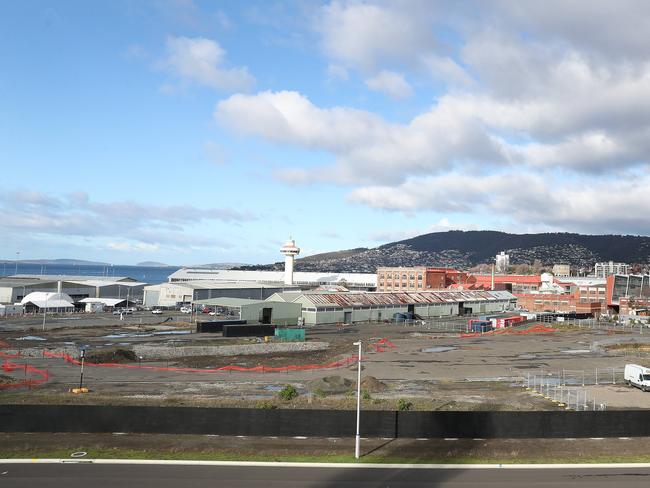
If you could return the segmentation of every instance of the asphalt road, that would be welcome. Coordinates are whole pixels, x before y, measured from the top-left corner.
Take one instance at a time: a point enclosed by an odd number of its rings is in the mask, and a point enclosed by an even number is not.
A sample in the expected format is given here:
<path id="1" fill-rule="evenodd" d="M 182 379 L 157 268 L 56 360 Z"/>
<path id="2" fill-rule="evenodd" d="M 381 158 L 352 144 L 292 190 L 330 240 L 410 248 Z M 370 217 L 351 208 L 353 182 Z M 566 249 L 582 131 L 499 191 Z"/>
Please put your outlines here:
<path id="1" fill-rule="evenodd" d="M 650 468 L 532 469 L 443 469 L 304 467 L 228 466 L 64 464 L 1 464 L 0 469 L 0 486 L 39 488 L 85 486 L 96 488 L 120 487 L 157 488 L 201 487 L 369 487 L 471 487 L 476 486 L 502 488 L 527 486 L 531 488 L 550 487 L 583 487 L 595 488 L 615 486 L 619 488 L 646 487 L 650 485 Z"/>

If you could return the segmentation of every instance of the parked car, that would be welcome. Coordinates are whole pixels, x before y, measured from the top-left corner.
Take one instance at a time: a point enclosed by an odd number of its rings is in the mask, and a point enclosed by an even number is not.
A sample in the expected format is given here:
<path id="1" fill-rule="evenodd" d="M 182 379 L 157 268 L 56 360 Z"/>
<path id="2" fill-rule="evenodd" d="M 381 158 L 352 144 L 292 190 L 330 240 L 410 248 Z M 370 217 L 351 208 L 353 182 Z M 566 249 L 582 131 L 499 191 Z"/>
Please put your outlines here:
<path id="1" fill-rule="evenodd" d="M 624 378 L 627 384 L 639 388 L 643 391 L 650 391 L 650 369 L 636 364 L 626 364 L 624 371 Z"/>
<path id="2" fill-rule="evenodd" d="M 192 311 L 190 307 L 181 307 L 180 310 L 181 313 L 190 314 Z"/>
<path id="3" fill-rule="evenodd" d="M 133 313 L 131 309 L 125 308 L 127 309 L 118 309 L 113 311 L 113 315 L 129 315 Z"/>
<path id="4" fill-rule="evenodd" d="M 163 313 L 161 309 L 155 309 L 150 313 L 155 314 L 161 314 Z"/>

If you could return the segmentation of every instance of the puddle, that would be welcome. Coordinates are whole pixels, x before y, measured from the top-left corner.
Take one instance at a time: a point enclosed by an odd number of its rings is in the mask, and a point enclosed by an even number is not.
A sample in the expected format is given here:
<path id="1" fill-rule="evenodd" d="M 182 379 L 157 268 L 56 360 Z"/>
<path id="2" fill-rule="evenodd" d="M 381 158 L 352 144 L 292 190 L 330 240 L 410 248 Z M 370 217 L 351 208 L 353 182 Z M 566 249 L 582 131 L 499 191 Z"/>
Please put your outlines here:
<path id="1" fill-rule="evenodd" d="M 450 351 L 458 349 L 457 347 L 453 346 L 435 346 L 433 347 L 425 348 L 420 351 L 423 352 L 428 353 L 445 352 Z"/>
<path id="2" fill-rule="evenodd" d="M 283 386 L 275 385 L 266 385 L 263 389 L 267 391 L 281 391 L 283 388 Z"/>
<path id="3" fill-rule="evenodd" d="M 566 354 L 586 354 L 591 352 L 591 350 L 587 349 L 580 349 L 578 350 L 569 350 L 561 351 L 561 353 Z"/>
<path id="4" fill-rule="evenodd" d="M 517 356 L 520 359 L 536 359 L 537 356 L 534 354 L 521 354 Z"/>
<path id="5" fill-rule="evenodd" d="M 102 337 L 105 338 L 115 339 L 130 338 L 149 337 L 165 335 L 180 335 L 189 334 L 193 331 L 164 331 L 149 333 L 128 333 L 110 334 Z"/>
<path id="6" fill-rule="evenodd" d="M 21 341 L 44 341 L 47 339 L 37 336 L 30 336 L 32 335 L 28 336 L 20 337 L 14 340 Z"/>

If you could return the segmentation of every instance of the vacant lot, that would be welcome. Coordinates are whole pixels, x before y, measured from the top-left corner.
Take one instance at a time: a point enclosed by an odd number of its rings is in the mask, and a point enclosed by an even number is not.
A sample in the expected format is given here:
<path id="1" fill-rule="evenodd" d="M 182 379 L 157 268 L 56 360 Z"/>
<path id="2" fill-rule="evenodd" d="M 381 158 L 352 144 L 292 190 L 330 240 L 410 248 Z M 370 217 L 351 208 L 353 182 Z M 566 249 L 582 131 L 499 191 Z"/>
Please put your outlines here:
<path id="1" fill-rule="evenodd" d="M 408 399 L 414 409 L 545 409 L 560 408 L 548 400 L 525 391 L 522 385 L 532 377 L 565 376 L 577 385 L 596 374 L 601 384 L 589 390 L 607 396 L 598 400 L 611 408 L 650 407 L 650 396 L 620 385 L 622 368 L 626 362 L 642 362 L 647 335 L 557 326 L 551 331 L 523 333 L 535 325 L 516 329 L 518 333 L 467 337 L 451 330 L 378 323 L 360 324 L 339 330 L 335 326 L 307 329 L 307 341 L 329 343 L 327 350 L 229 356 L 209 355 L 180 357 L 162 361 L 137 356 L 131 352 L 135 346 L 146 348 L 264 344 L 259 338 L 229 339 L 216 334 L 195 334 L 186 316 L 158 317 L 143 314 L 130 317 L 126 323 L 108 315 L 70 320 L 50 320 L 45 331 L 38 327 L 36 318 L 0 322 L 0 337 L 6 353 L 21 352 L 21 357 L 10 360 L 17 364 L 27 363 L 48 370 L 49 382 L 35 389 L 0 393 L 4 402 L 68 401 L 72 402 L 221 405 L 256 405 L 266 400 L 266 407 L 321 408 L 350 408 L 356 380 L 355 341 L 363 341 L 363 377 L 372 376 L 386 386 L 381 391 L 365 392 L 367 408 L 394 408 L 398 399 Z M 71 395 L 67 389 L 78 385 L 80 368 L 61 359 L 43 358 L 42 350 L 66 351 L 75 356 L 80 346 L 89 347 L 89 354 L 95 361 L 121 363 L 116 367 L 87 365 L 83 383 L 93 391 L 81 397 Z M 340 377 L 351 385 L 346 391 L 328 392 L 316 387 L 318 380 L 332 375 Z M 278 391 L 286 384 L 293 384 L 299 392 L 298 398 L 288 403 L 278 401 Z M 299 369 L 331 363 L 340 361 L 339 367 L 328 369 Z M 254 372 L 218 370 L 223 367 L 256 368 Z M 4 374 L 20 380 L 20 372 Z M 609 389 L 601 383 L 618 382 Z"/>

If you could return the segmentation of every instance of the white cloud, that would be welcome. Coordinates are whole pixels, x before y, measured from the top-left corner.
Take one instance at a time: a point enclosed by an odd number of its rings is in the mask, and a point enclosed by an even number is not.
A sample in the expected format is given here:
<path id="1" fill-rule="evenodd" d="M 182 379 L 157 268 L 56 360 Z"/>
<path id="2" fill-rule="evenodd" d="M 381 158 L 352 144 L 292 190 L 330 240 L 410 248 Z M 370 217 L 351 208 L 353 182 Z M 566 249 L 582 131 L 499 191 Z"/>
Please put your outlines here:
<path id="1" fill-rule="evenodd" d="M 116 249 L 125 242 L 134 249 L 148 249 L 152 246 L 171 248 L 184 247 L 228 247 L 229 243 L 201 235 L 194 235 L 186 231 L 190 225 L 211 222 L 219 222 L 235 225 L 257 218 L 250 213 L 228 208 L 199 208 L 188 205 L 159 206 L 128 201 L 95 202 L 82 192 L 73 193 L 62 197 L 34 191 L 0 191 L 0 212 L 7 217 L 0 220 L 0 235 L 10 234 L 40 236 L 39 240 L 49 239 L 59 236 L 110 239 Z"/>
<path id="2" fill-rule="evenodd" d="M 528 173 L 506 173 L 479 178 L 455 173 L 447 175 L 422 179 L 411 179 L 397 186 L 362 187 L 352 191 L 349 196 L 349 201 L 384 210 L 410 212 L 429 210 L 472 215 L 504 215 L 518 225 L 540 224 L 556 230 L 565 229 L 596 233 L 614 232 L 650 234 L 650 200 L 646 197 L 650 179 L 650 175 L 643 174 L 610 179 L 605 185 L 595 178 L 569 182 Z"/>
<path id="3" fill-rule="evenodd" d="M 365 80 L 365 84 L 372 90 L 379 91 L 384 93 L 395 99 L 404 99 L 413 95 L 413 90 L 402 74 L 386 70 L 383 70 L 376 75 Z"/>
<path id="4" fill-rule="evenodd" d="M 367 73 L 375 71 L 377 67 L 386 62 L 399 64 L 411 58 L 413 52 L 433 43 L 433 36 L 430 27 L 425 20 L 430 9 L 424 4 L 410 1 L 410 8 L 405 8 L 398 2 L 386 5 L 356 2 L 341 2 L 335 1 L 323 7 L 318 18 L 317 29 L 321 34 L 323 48 L 326 54 L 340 64 L 353 67 Z M 419 12 L 423 16 L 413 15 L 415 11 Z"/>
<path id="5" fill-rule="evenodd" d="M 224 68 L 226 53 L 216 41 L 204 38 L 170 37 L 167 41 L 167 56 L 161 64 L 168 71 L 183 80 L 205 86 L 222 91 L 247 91 L 254 85 L 255 80 L 245 67 Z"/>
<path id="6" fill-rule="evenodd" d="M 318 108 L 298 92 L 262 92 L 255 95 L 234 95 L 218 104 L 214 115 L 221 124 L 237 131 L 266 138 L 274 141 L 330 151 L 337 156 L 334 166 L 314 169 L 307 174 L 304 170 L 292 170 L 287 173 L 292 180 L 304 179 L 334 181 L 345 183 L 400 180 L 409 174 L 435 173 L 459 163 L 478 161 L 487 164 L 505 161 L 506 155 L 499 140 L 486 133 L 482 125 L 463 112 L 455 112 L 451 106 L 441 104 L 405 124 L 392 124 L 370 112 L 344 107 Z"/>

